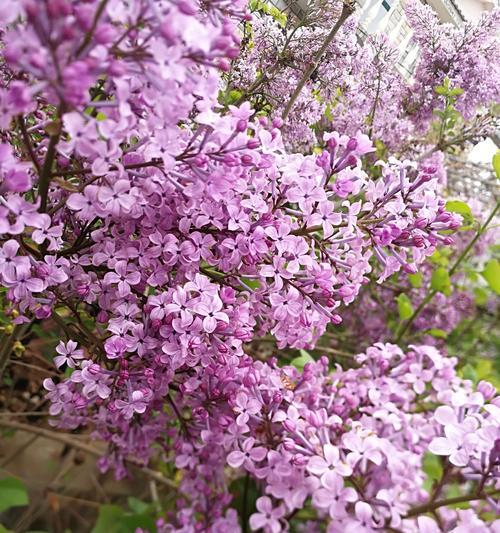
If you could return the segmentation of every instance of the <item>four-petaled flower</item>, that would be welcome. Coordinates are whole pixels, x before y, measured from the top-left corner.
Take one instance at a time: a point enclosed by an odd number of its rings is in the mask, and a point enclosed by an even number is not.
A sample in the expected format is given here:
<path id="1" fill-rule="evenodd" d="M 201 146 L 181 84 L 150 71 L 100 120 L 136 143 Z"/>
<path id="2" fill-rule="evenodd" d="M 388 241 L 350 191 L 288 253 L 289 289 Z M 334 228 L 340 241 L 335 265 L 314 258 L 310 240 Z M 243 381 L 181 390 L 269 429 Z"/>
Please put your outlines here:
<path id="1" fill-rule="evenodd" d="M 77 342 L 70 340 L 65 344 L 61 341 L 56 348 L 56 352 L 60 355 L 54 357 L 54 362 L 57 368 L 59 368 L 65 364 L 66 364 L 71 368 L 75 368 L 77 364 L 78 364 L 76 360 L 83 359 L 84 357 L 82 349 L 77 349 Z"/>
<path id="2" fill-rule="evenodd" d="M 274 508 L 271 499 L 267 496 L 261 496 L 256 503 L 257 512 L 251 515 L 249 522 L 253 532 L 259 529 L 263 529 L 267 533 L 278 533 L 282 531 L 280 520 L 285 514 L 285 510 L 282 505 Z"/>
<path id="3" fill-rule="evenodd" d="M 336 520 L 347 517 L 347 506 L 351 503 L 357 501 L 358 497 L 357 493 L 352 487 L 345 487 L 343 478 L 332 471 L 328 471 L 322 476 L 321 483 L 321 487 L 315 490 L 313 494 L 313 503 L 320 508 L 327 509 L 331 518 Z"/>
<path id="4" fill-rule="evenodd" d="M 124 418 L 128 420 L 133 417 L 134 413 L 138 413 L 140 414 L 144 413 L 147 407 L 147 404 L 145 400 L 145 396 L 143 392 L 139 390 L 136 390 L 131 392 L 128 402 L 120 399 L 115 401 L 115 405 L 121 412 Z"/>
<path id="5" fill-rule="evenodd" d="M 263 460 L 267 454 L 266 448 L 259 446 L 255 446 L 256 441 L 253 437 L 249 437 L 242 443 L 241 450 L 235 450 L 228 454 L 227 461 L 230 466 L 234 468 L 239 468 L 243 466 L 246 470 L 251 471 L 254 469 L 254 464 Z"/>
<path id="6" fill-rule="evenodd" d="M 321 477 L 322 481 L 327 472 L 334 472 L 341 476 L 349 476 L 352 472 L 352 468 L 340 458 L 339 448 L 331 444 L 325 444 L 323 447 L 323 456 L 316 455 L 310 458 L 306 468 L 310 473 L 320 477 Z"/>

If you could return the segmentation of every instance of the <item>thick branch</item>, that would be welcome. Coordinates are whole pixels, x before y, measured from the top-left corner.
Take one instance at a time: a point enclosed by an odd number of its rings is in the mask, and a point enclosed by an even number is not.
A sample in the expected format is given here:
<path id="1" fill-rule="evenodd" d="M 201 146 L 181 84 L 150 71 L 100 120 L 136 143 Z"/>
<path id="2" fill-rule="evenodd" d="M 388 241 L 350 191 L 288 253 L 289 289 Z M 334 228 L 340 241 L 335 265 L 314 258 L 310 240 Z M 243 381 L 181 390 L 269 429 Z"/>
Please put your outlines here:
<path id="1" fill-rule="evenodd" d="M 455 504 L 484 499 L 488 496 L 492 497 L 500 494 L 500 490 L 496 490 L 489 493 L 475 494 L 470 494 L 427 503 L 419 506 L 412 509 L 406 514 L 406 518 L 410 518 L 416 516 L 430 512 L 431 512 L 441 507 Z"/>
<path id="2" fill-rule="evenodd" d="M 39 184 L 38 188 L 40 203 L 39 212 L 43 213 L 47 211 L 48 194 L 51 177 L 51 172 L 56 153 L 56 147 L 60 137 L 60 122 L 57 125 L 57 132 L 51 135 L 44 162 L 39 178 Z"/>
<path id="3" fill-rule="evenodd" d="M 56 171 L 50 174 L 51 177 L 56 177 L 54 176 L 63 177 L 77 175 L 89 174 L 93 172 L 91 168 L 85 168 L 83 169 L 74 169 L 63 171 Z M 162 164 L 161 160 L 157 159 L 153 159 L 153 160 L 140 163 L 136 163 L 122 166 L 125 170 L 136 169 L 151 167 L 160 167 Z M 118 170 L 118 166 L 113 165 L 107 170 L 111 171 Z"/>
<path id="4" fill-rule="evenodd" d="M 339 18 L 326 38 L 322 45 L 313 57 L 310 66 L 307 68 L 295 89 L 289 101 L 282 114 L 282 118 L 285 122 L 296 101 L 305 85 L 314 71 L 317 67 L 321 58 L 335 37 L 338 31 L 341 27 L 354 11 L 354 3 L 350 0 L 344 0 L 341 13 Z"/>

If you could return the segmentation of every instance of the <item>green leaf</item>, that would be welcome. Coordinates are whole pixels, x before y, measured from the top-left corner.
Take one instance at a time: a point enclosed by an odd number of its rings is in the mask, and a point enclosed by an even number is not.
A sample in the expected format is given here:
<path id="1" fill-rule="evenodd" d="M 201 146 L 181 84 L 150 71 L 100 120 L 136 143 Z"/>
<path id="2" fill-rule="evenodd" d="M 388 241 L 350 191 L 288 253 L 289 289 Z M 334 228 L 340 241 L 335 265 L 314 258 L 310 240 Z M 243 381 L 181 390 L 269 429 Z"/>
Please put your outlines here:
<path id="1" fill-rule="evenodd" d="M 410 318 L 413 314 L 413 309 L 411 301 L 408 296 L 402 293 L 396 298 L 398 306 L 399 316 L 401 320 L 406 320 Z"/>
<path id="2" fill-rule="evenodd" d="M 145 530 L 151 533 L 157 532 L 156 531 L 155 519 L 149 514 L 135 514 L 131 515 L 124 515 L 120 521 L 120 533 L 135 533 L 139 529 Z"/>
<path id="3" fill-rule="evenodd" d="M 460 497 L 464 495 L 458 483 L 454 483 L 447 486 L 445 494 L 446 494 L 446 498 L 455 498 Z M 450 504 L 448 507 L 456 509 L 466 509 L 470 507 L 470 502 L 459 502 L 454 504 Z"/>
<path id="4" fill-rule="evenodd" d="M 471 209 L 465 202 L 453 200 L 446 202 L 446 210 L 450 212 L 460 214 L 463 218 L 463 226 L 469 226 L 474 222 L 474 218 Z"/>
<path id="5" fill-rule="evenodd" d="M 500 179 L 500 150 L 497 150 L 497 151 L 493 157 L 492 164 L 497 178 Z"/>
<path id="6" fill-rule="evenodd" d="M 418 288 L 422 287 L 423 283 L 423 276 L 421 272 L 418 272 L 414 274 L 409 274 L 408 277 L 410 283 L 414 288 Z"/>
<path id="7" fill-rule="evenodd" d="M 480 273 L 487 282 L 489 286 L 496 294 L 500 294 L 500 262 L 496 259 L 490 259 L 486 264 L 484 270 Z"/>
<path id="8" fill-rule="evenodd" d="M 10 530 L 6 529 L 1 523 L 0 525 L 0 533 L 10 533 Z"/>
<path id="9" fill-rule="evenodd" d="M 238 90 L 234 89 L 229 91 L 229 92 L 225 94 L 223 100 L 226 105 L 230 105 L 236 102 L 242 97 L 243 93 Z"/>
<path id="10" fill-rule="evenodd" d="M 314 362 L 314 360 L 310 354 L 306 351 L 302 349 L 300 351 L 300 356 L 293 359 L 290 364 L 296 368 L 297 370 L 302 371 L 307 363 Z"/>
<path id="11" fill-rule="evenodd" d="M 260 283 L 258 279 L 242 278 L 241 277 L 242 282 L 249 287 L 254 290 L 256 290 L 260 288 Z"/>
<path id="12" fill-rule="evenodd" d="M 91 533 L 122 533 L 119 528 L 119 524 L 124 515 L 124 511 L 121 507 L 114 505 L 101 505 L 96 523 Z"/>
<path id="13" fill-rule="evenodd" d="M 155 518 L 152 515 L 143 511 L 131 513 L 127 512 L 121 507 L 114 505 L 101 505 L 96 523 L 91 533 L 135 533 L 138 528 L 142 528 L 152 533 L 156 532 Z M 129 506 L 138 508 L 147 505 L 135 498 L 129 498 L 128 501 Z"/>
<path id="14" fill-rule="evenodd" d="M 493 375 L 495 371 L 493 367 L 493 362 L 489 359 L 479 359 L 476 365 L 475 369 L 478 381 L 483 379 L 487 380 Z"/>
<path id="15" fill-rule="evenodd" d="M 325 110 L 324 114 L 327 120 L 331 121 L 333 120 L 332 105 L 329 103 L 328 103 Z"/>
<path id="16" fill-rule="evenodd" d="M 19 479 L 12 477 L 8 477 L 0 480 L 0 513 L 12 507 L 28 505 L 29 501 L 28 494 L 25 485 Z"/>
<path id="17" fill-rule="evenodd" d="M 478 287 L 474 289 L 474 297 L 476 305 L 480 306 L 484 306 L 488 303 L 489 295 L 487 291 L 481 287 Z"/>
<path id="18" fill-rule="evenodd" d="M 475 283 L 477 283 L 479 279 L 479 277 L 478 273 L 472 270 L 468 270 L 466 273 L 467 278 L 472 282 Z"/>
<path id="19" fill-rule="evenodd" d="M 427 452 L 424 454 L 422 467 L 428 478 L 433 481 L 437 481 L 440 480 L 443 472 L 443 468 L 439 457 L 429 452 Z"/>
<path id="20" fill-rule="evenodd" d="M 256 511 L 256 502 L 260 495 L 260 491 L 254 479 L 253 478 L 244 476 L 232 481 L 229 487 L 229 491 L 233 498 L 231 505 L 234 508 L 239 511 L 239 515 L 242 516 L 243 509 L 245 509 L 248 517 Z"/>
<path id="21" fill-rule="evenodd" d="M 441 266 L 445 266 L 449 264 L 449 260 L 448 259 L 445 255 L 445 250 L 447 249 L 436 249 L 434 253 L 430 256 L 429 257 L 430 261 L 435 264 Z"/>
<path id="22" fill-rule="evenodd" d="M 135 513 L 140 514 L 145 513 L 151 510 L 152 507 L 151 504 L 146 503 L 136 498 L 131 496 L 132 497 L 128 497 L 127 502 L 129 509 Z"/>
<path id="23" fill-rule="evenodd" d="M 447 295 L 451 294 L 451 283 L 449 275 L 447 270 L 443 267 L 439 267 L 433 272 L 431 280 L 431 288 L 444 294 Z"/>
<path id="24" fill-rule="evenodd" d="M 473 383 L 477 382 L 477 375 L 476 371 L 472 365 L 468 363 L 461 369 L 459 373 L 463 379 L 471 380 Z"/>
<path id="25" fill-rule="evenodd" d="M 447 332 L 441 329 L 437 328 L 432 328 L 428 330 L 427 331 L 426 333 L 436 338 L 445 338 L 448 336 Z"/>

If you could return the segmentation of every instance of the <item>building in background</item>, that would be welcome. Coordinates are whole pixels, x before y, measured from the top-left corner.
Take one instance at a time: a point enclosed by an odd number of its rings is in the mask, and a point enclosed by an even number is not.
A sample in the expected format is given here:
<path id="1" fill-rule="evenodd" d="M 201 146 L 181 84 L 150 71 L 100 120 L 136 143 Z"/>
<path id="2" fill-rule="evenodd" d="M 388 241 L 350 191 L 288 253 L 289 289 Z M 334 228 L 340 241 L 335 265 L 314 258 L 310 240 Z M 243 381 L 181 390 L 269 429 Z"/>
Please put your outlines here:
<path id="1" fill-rule="evenodd" d="M 418 56 L 418 46 L 411 41 L 412 31 L 406 19 L 404 8 L 406 0 L 356 0 L 357 6 L 356 14 L 359 20 L 358 37 L 361 43 L 371 34 L 384 32 L 399 50 L 398 67 L 403 76 L 411 78 Z M 459 156 L 447 156 L 449 190 L 451 194 L 463 195 L 473 197 L 478 195 L 487 203 L 494 200 L 493 188 L 497 185 L 492 173 L 491 158 L 500 145 L 500 135 L 492 135 L 491 137 L 479 143 L 470 151 L 466 151 Z M 476 21 L 484 11 L 490 11 L 495 7 L 500 7 L 500 0 L 420 0 L 431 6 L 443 23 L 449 23 L 459 27 L 467 21 Z M 268 0 L 278 8 L 301 19 L 306 16 L 309 9 L 318 4 L 322 0 Z"/>
<path id="2" fill-rule="evenodd" d="M 385 33 L 400 51 L 399 66 L 401 73 L 406 76 L 410 77 L 418 56 L 418 46 L 410 41 L 412 32 L 406 20 L 404 9 L 405 0 L 355 0 L 358 6 L 356 14 L 359 19 L 358 36 L 362 42 L 368 35 L 380 32 Z M 499 0 L 423 0 L 430 5 L 438 15 L 441 21 L 460 26 L 467 20 L 476 20 L 483 11 L 489 11 L 494 7 L 499 4 Z M 313 6 L 316 0 L 269 0 L 278 8 L 292 13 L 299 18 L 303 18 L 312 4 Z"/>

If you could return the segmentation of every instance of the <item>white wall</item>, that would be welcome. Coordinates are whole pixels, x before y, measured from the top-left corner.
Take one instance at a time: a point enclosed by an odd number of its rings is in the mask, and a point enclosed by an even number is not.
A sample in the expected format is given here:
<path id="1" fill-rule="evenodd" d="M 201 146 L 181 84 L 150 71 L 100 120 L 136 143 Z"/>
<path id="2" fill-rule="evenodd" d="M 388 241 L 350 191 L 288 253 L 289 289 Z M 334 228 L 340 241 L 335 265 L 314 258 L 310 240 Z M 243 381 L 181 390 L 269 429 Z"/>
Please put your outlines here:
<path id="1" fill-rule="evenodd" d="M 482 11 L 489 11 L 499 3 L 494 0 L 455 0 L 465 18 L 468 20 L 474 21 L 478 19 Z"/>

